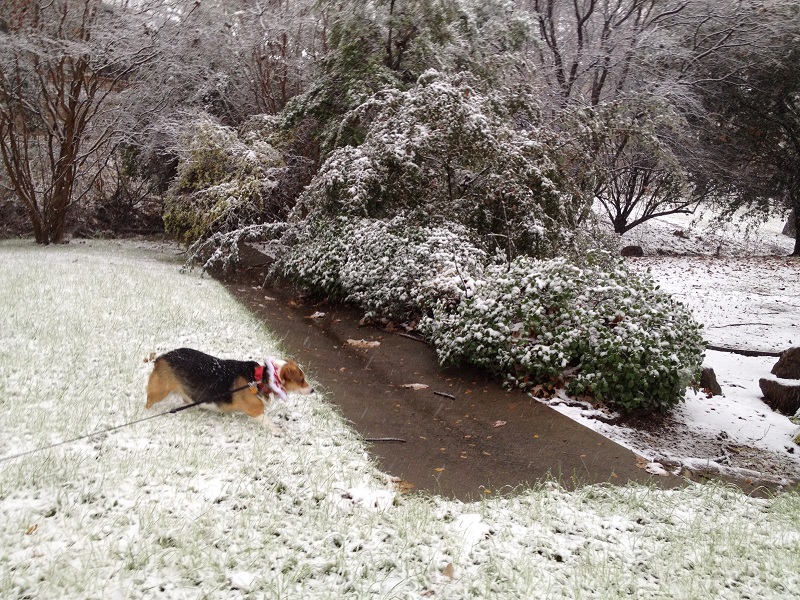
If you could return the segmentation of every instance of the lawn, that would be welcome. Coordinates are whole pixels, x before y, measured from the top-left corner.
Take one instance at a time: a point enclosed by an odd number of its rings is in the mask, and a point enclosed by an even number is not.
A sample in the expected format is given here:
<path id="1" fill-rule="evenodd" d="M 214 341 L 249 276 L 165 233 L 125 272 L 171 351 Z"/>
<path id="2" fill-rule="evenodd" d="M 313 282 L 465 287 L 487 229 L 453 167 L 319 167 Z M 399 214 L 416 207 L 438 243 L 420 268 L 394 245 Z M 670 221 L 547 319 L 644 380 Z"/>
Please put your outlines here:
<path id="1" fill-rule="evenodd" d="M 376 469 L 359 438 L 321 394 L 274 402 L 270 413 L 283 434 L 275 436 L 241 416 L 227 416 L 197 409 L 164 416 L 49 449 L 37 449 L 149 416 L 177 405 L 177 401 L 145 411 L 144 386 L 151 367 L 146 357 L 185 345 L 227 358 L 256 359 L 282 352 L 278 341 L 213 280 L 180 271 L 180 261 L 162 248 L 131 242 L 89 242 L 41 248 L 23 240 L 0 243 L 0 585 L 1 598 L 519 598 L 791 598 L 800 588 L 800 496 L 794 492 L 760 500 L 723 485 L 699 485 L 668 491 L 644 487 L 587 486 L 570 493 L 551 483 L 470 504 L 426 496 L 397 494 L 388 478 Z"/>

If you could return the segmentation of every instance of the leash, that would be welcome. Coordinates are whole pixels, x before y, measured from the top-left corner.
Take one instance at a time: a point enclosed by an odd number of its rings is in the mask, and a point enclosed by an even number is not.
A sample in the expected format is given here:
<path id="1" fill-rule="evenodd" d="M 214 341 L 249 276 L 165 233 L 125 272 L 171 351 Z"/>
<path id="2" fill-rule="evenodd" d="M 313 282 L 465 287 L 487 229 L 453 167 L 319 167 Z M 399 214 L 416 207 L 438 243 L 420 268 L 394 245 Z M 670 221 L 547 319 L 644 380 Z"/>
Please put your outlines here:
<path id="1" fill-rule="evenodd" d="M 161 417 L 173 414 L 208 403 L 212 403 L 225 396 L 220 396 L 216 398 L 198 401 L 183 405 L 158 414 L 152 415 L 73 438 L 52 444 L 16 454 L 0 457 L 0 463 L 6 462 L 62 446 L 71 444 L 83 440 L 90 439 L 97 436 Z M 388 438 L 365 438 L 365 442 L 394 442 L 405 443 L 406 439 L 386 437 Z M 228 392 L 231 394 L 247 389 L 251 389 L 259 382 L 252 382 L 247 385 L 236 388 Z"/>
<path id="2" fill-rule="evenodd" d="M 177 413 L 204 404 L 214 402 L 225 396 L 221 396 L 215 398 L 194 402 L 177 407 L 167 411 L 125 423 L 59 442 L 20 453 L 6 456 L 0 458 L 0 463 L 16 459 L 54 448 L 70 444 L 123 428 L 168 415 Z M 231 390 L 228 394 L 232 394 L 252 387 L 257 381 Z"/>

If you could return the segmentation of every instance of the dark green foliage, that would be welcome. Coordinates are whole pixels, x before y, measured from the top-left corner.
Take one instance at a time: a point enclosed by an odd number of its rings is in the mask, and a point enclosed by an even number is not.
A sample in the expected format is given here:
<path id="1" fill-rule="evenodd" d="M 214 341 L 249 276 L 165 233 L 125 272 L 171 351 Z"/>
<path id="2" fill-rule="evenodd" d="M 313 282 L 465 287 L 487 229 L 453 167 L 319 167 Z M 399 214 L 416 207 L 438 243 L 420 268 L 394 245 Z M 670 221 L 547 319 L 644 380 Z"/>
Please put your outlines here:
<path id="1" fill-rule="evenodd" d="M 635 275 L 620 265 L 611 269 L 589 266 L 579 268 L 563 260 L 537 261 L 522 257 L 507 265 L 489 266 L 472 293 L 464 296 L 456 309 L 436 310 L 431 318 L 423 322 L 423 329 L 434 343 L 442 362 L 463 362 L 478 365 L 524 389 L 540 384 L 565 384 L 567 391 L 613 407 L 624 412 L 666 411 L 682 400 L 686 386 L 698 382 L 705 345 L 700 334 L 701 326 L 696 323 L 687 309 L 656 289 L 651 279 Z"/>

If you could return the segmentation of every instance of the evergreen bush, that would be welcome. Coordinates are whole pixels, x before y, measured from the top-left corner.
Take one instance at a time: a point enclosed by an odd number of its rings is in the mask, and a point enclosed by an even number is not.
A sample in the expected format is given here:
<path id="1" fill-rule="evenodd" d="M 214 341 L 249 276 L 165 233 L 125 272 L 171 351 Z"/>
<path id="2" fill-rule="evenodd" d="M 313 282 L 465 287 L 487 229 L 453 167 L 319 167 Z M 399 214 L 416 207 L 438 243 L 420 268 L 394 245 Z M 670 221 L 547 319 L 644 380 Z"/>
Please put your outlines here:
<path id="1" fill-rule="evenodd" d="M 485 250 L 475 246 L 468 241 L 468 232 L 462 225 L 419 226 L 402 214 L 388 220 L 340 217 L 334 220 L 318 220 L 307 226 L 298 233 L 293 245 L 276 267 L 277 272 L 308 289 L 332 298 L 355 303 L 366 311 L 368 317 L 384 317 L 399 322 L 412 321 L 433 310 L 433 306 L 456 306 L 464 293 L 473 290 L 475 274 L 481 271 L 489 255 Z"/>
<path id="2" fill-rule="evenodd" d="M 419 329 L 433 343 L 442 362 L 475 364 L 525 390 L 543 382 L 566 387 L 567 392 L 629 413 L 666 411 L 682 400 L 686 387 L 698 381 L 705 346 L 699 326 L 685 307 L 658 290 L 650 277 L 635 275 L 621 263 L 613 263 L 603 250 L 590 254 L 581 268 L 563 259 L 543 261 L 521 256 L 510 263 L 469 242 L 469 230 L 462 225 L 421 226 L 408 216 L 399 215 L 389 220 L 343 217 L 294 226 L 293 243 L 274 270 L 309 289 L 332 298 L 356 303 L 371 317 L 385 317 L 398 322 L 419 322 Z"/>
<path id="3" fill-rule="evenodd" d="M 207 238 L 216 233 L 234 231 L 252 224 L 285 217 L 286 211 L 278 209 L 271 219 L 267 213 L 270 208 L 276 209 L 273 197 L 279 193 L 279 185 L 285 166 L 282 156 L 260 132 L 251 128 L 240 133 L 236 129 L 219 125 L 208 117 L 203 117 L 193 124 L 186 136 L 186 150 L 180 158 L 177 177 L 165 198 L 163 219 L 167 233 L 185 242 L 191 242 Z"/>
<path id="4" fill-rule="evenodd" d="M 474 293 L 464 296 L 455 310 L 449 306 L 438 308 L 422 324 L 422 329 L 435 345 L 441 362 L 464 362 L 480 366 L 522 388 L 528 388 L 538 383 L 566 384 L 567 393 L 586 396 L 625 412 L 667 411 L 683 398 L 686 387 L 698 381 L 705 346 L 700 327 L 685 307 L 657 289 L 650 277 L 634 275 L 621 264 L 610 270 L 593 266 L 579 268 L 561 259 L 541 262 L 521 256 L 510 264 L 489 266 L 476 285 Z"/>
<path id="5" fill-rule="evenodd" d="M 562 174 L 551 156 L 557 146 L 552 135 L 536 123 L 535 100 L 530 94 L 523 102 L 500 93 L 484 92 L 469 74 L 447 76 L 428 70 L 409 91 L 387 89 L 375 94 L 344 117 L 339 128 L 344 132 L 357 127 L 365 132 L 363 143 L 340 147 L 329 154 L 309 187 L 299 199 L 294 214 L 299 217 L 314 216 L 328 219 L 341 215 L 386 219 L 402 213 L 424 224 L 458 223 L 467 227 L 488 246 L 501 246 L 509 257 L 522 253 L 543 257 L 555 255 L 571 225 L 566 208 L 576 200 L 564 196 Z M 528 123 L 520 128 L 517 121 Z"/>

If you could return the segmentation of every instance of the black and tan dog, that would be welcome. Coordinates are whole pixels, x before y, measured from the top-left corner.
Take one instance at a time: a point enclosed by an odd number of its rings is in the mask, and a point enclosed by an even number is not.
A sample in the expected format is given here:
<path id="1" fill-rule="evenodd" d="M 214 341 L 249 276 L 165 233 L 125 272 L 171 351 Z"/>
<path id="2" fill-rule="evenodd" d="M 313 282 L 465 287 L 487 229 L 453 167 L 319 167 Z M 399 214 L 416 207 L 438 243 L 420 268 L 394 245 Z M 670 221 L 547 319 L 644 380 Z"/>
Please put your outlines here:
<path id="1" fill-rule="evenodd" d="M 268 418 L 265 411 L 271 393 L 286 399 L 286 392 L 311 393 L 314 389 L 306 382 L 304 373 L 296 362 L 267 358 L 263 366 L 257 362 L 221 359 L 190 348 L 180 348 L 166 353 L 156 358 L 147 386 L 147 409 L 175 392 L 187 403 L 204 402 L 203 407 L 224 412 L 242 412 L 274 431 L 278 430 Z"/>

